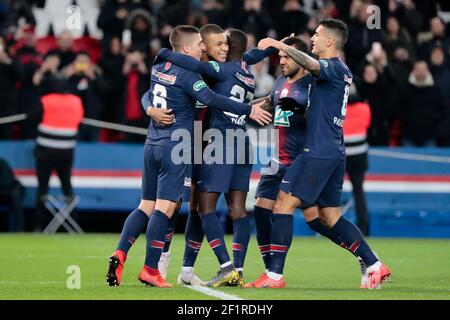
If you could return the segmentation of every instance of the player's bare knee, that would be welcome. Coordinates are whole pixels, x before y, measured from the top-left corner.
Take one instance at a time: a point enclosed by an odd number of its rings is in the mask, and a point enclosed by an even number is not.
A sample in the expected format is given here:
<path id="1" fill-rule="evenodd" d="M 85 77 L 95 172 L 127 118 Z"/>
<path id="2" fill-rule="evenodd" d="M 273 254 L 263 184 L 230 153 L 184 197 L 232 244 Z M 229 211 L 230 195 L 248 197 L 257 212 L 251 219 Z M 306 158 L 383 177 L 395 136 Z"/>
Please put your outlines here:
<path id="1" fill-rule="evenodd" d="M 274 205 L 273 211 L 274 213 L 283 214 L 292 214 L 295 210 L 300 204 L 301 203 L 299 199 L 293 196 L 282 191 L 281 190 L 278 194 L 277 199 Z"/>
<path id="2" fill-rule="evenodd" d="M 274 207 L 276 201 L 268 199 L 264 198 L 257 198 L 255 204 L 255 206 L 272 211 Z"/>
<path id="3" fill-rule="evenodd" d="M 154 210 L 155 206 L 155 201 L 147 200 L 142 199 L 138 207 L 138 209 L 142 211 L 149 216 L 151 215 Z"/>
<path id="4" fill-rule="evenodd" d="M 339 207 L 319 207 L 319 217 L 324 225 L 328 227 L 328 228 L 332 228 L 340 218 L 341 216 L 341 212 Z"/>
<path id="5" fill-rule="evenodd" d="M 173 202 L 175 201 L 157 199 L 156 203 L 155 204 L 155 210 L 157 210 L 163 213 L 168 217 L 171 218 L 178 205 L 179 202 Z"/>
<path id="6" fill-rule="evenodd" d="M 229 209 L 229 214 L 233 221 L 243 218 L 247 216 L 247 212 L 246 212 L 245 208 L 231 208 L 233 209 Z"/>
<path id="7" fill-rule="evenodd" d="M 309 222 L 318 218 L 319 218 L 319 212 L 317 207 L 315 206 L 310 207 L 305 209 L 303 209 L 303 214 L 306 222 Z"/>

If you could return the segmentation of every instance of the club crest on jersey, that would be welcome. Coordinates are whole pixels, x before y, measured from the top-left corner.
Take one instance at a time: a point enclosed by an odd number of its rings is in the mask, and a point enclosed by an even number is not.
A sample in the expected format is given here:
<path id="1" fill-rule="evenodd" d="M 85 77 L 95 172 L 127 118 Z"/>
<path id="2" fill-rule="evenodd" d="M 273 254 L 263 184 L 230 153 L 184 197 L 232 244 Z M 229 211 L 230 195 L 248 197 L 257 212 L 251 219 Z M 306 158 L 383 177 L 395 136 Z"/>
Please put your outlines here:
<path id="1" fill-rule="evenodd" d="M 287 97 L 289 94 L 289 90 L 288 88 L 284 88 L 281 92 L 280 97 L 281 98 Z"/>
<path id="2" fill-rule="evenodd" d="M 207 84 L 202 80 L 198 80 L 193 86 L 194 91 L 199 91 L 203 88 L 207 87 Z"/>
<path id="3" fill-rule="evenodd" d="M 255 83 L 254 79 L 252 79 L 248 77 L 246 77 L 241 74 L 237 72 L 235 74 L 236 78 L 247 85 L 247 86 L 255 88 Z"/>
<path id="4" fill-rule="evenodd" d="M 217 73 L 220 71 L 220 67 L 219 64 L 215 61 L 209 61 L 209 62 Z"/>
<path id="5" fill-rule="evenodd" d="M 173 85 L 176 81 L 177 80 L 177 76 L 175 75 L 171 75 L 160 72 L 153 69 L 152 71 L 152 75 L 162 82 Z"/>
<path id="6" fill-rule="evenodd" d="M 170 68 L 172 64 L 172 62 L 168 61 L 165 65 L 164 69 L 166 70 L 170 69 Z"/>

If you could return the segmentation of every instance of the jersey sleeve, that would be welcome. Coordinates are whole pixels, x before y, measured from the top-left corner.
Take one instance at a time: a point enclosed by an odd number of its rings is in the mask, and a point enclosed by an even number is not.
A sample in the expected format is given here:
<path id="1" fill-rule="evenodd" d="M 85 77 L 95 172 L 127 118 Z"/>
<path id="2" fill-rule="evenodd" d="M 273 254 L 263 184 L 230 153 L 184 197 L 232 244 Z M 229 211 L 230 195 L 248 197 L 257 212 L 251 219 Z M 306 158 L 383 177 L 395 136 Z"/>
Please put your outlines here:
<path id="1" fill-rule="evenodd" d="M 151 101 L 151 95 L 150 88 L 148 91 L 144 93 L 144 94 L 141 98 L 141 104 L 145 112 L 146 112 L 148 107 L 152 106 Z"/>
<path id="2" fill-rule="evenodd" d="M 184 54 L 174 52 L 166 48 L 163 48 L 159 50 L 158 56 L 165 60 L 169 61 L 178 66 L 200 74 L 205 77 L 212 80 L 217 81 L 222 77 L 221 70 L 219 63 L 214 61 L 206 62 L 202 62 L 194 58 Z"/>
<path id="3" fill-rule="evenodd" d="M 243 115 L 250 115 L 252 108 L 250 105 L 245 104 L 235 101 L 224 96 L 219 95 L 213 92 L 204 81 L 198 74 L 191 73 L 187 74 L 187 72 L 183 77 L 183 89 L 192 97 L 198 101 L 206 105 L 210 108 L 217 109 L 223 111 L 228 111 L 236 114 Z"/>
<path id="4" fill-rule="evenodd" d="M 270 47 L 265 50 L 260 50 L 257 48 L 252 48 L 246 51 L 243 56 L 242 60 L 246 62 L 249 65 L 253 65 L 258 63 L 263 60 L 267 57 L 279 51 L 276 48 Z"/>
<path id="5" fill-rule="evenodd" d="M 335 61 L 331 59 L 319 59 L 320 67 L 320 71 L 319 75 L 314 76 L 318 79 L 330 81 L 337 79 L 339 79 L 341 76 L 339 72 L 339 67 Z"/>

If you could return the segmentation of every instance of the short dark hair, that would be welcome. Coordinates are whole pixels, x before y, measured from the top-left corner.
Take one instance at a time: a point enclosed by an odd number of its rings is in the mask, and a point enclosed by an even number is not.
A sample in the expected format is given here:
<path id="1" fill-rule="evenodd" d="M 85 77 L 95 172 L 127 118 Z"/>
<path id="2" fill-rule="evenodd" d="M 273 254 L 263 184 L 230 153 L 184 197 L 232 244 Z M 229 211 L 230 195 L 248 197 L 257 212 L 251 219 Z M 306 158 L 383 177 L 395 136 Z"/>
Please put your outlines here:
<path id="1" fill-rule="evenodd" d="M 198 28 L 188 25 L 179 25 L 172 30 L 169 37 L 169 41 L 171 44 L 173 49 L 176 50 L 180 50 L 183 45 L 186 37 L 192 36 L 194 34 L 199 34 L 200 32 Z"/>
<path id="2" fill-rule="evenodd" d="M 202 38 L 207 36 L 211 34 L 220 34 L 225 32 L 221 27 L 216 24 L 206 24 L 200 28 L 200 33 L 202 37 Z"/>
<path id="3" fill-rule="evenodd" d="M 246 50 L 248 42 L 248 38 L 246 34 L 242 31 L 238 29 L 231 29 L 227 32 L 228 38 L 228 42 L 230 50 L 231 51 L 235 51 L 235 52 L 243 54 Z"/>
<path id="4" fill-rule="evenodd" d="M 303 52 L 306 53 L 308 52 L 308 47 L 306 43 L 300 39 L 295 37 L 289 37 L 282 41 L 285 45 L 292 46 L 298 50 Z"/>
<path id="5" fill-rule="evenodd" d="M 342 21 L 337 19 L 324 19 L 319 22 L 319 25 L 321 25 L 327 28 L 327 29 L 331 29 L 337 37 L 337 45 L 338 49 L 343 49 L 348 37 L 348 28 L 346 24 Z"/>

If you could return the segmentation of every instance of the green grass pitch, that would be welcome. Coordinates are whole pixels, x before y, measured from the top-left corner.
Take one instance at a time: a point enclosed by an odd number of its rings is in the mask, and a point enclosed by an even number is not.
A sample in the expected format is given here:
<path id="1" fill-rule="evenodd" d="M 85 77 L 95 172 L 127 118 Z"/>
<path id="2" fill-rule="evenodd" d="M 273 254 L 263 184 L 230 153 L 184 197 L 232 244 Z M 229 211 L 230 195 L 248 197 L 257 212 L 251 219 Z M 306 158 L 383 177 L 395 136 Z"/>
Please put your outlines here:
<path id="1" fill-rule="evenodd" d="M 204 294 L 179 286 L 169 289 L 147 287 L 137 282 L 137 277 L 144 260 L 145 237 L 140 237 L 131 251 L 125 266 L 124 276 L 120 287 L 107 287 L 105 280 L 108 258 L 116 246 L 118 235 L 104 234 L 92 234 L 76 236 L 61 234 L 53 236 L 0 234 L 0 299 L 159 299 L 163 300 L 216 299 Z M 216 290 L 245 299 L 398 299 L 450 299 L 450 240 L 402 239 L 382 239 L 370 238 L 369 243 L 391 269 L 394 277 L 380 290 L 367 291 L 359 289 L 360 274 L 358 264 L 351 254 L 322 238 L 296 237 L 288 254 L 285 271 L 287 287 L 283 289 L 262 289 L 220 288 Z M 218 264 L 210 248 L 205 241 L 197 262 L 196 271 L 203 280 L 213 276 L 217 270 Z M 252 236 L 245 265 L 246 280 L 253 280 L 264 270 L 254 236 Z M 175 284 L 181 265 L 184 242 L 183 235 L 175 235 L 172 244 L 168 280 Z M 66 272 L 69 265 L 78 265 L 81 271 L 81 289 L 70 290 L 65 286 L 69 276 Z M 231 244 L 231 237 L 227 236 L 228 248 Z"/>

